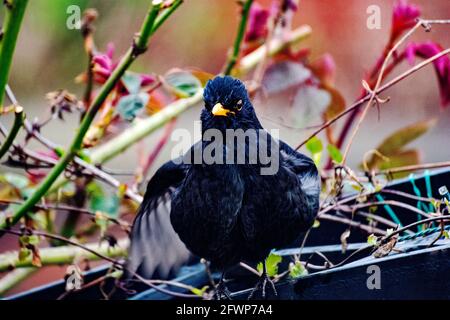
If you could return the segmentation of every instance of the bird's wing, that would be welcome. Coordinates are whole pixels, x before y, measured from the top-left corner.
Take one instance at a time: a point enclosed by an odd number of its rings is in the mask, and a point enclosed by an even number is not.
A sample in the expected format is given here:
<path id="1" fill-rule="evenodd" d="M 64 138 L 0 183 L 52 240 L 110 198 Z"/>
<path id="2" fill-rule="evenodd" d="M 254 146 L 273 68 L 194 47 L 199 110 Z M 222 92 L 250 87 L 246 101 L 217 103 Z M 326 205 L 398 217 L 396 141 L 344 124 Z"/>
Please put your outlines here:
<path id="1" fill-rule="evenodd" d="M 187 165 L 170 161 L 159 168 L 148 184 L 144 199 L 137 213 L 131 232 L 131 244 L 128 256 L 127 266 L 128 278 L 133 277 L 133 271 L 146 278 L 166 278 L 176 272 L 180 266 L 189 260 L 190 253 L 178 236 L 171 225 L 170 218 L 170 202 L 171 194 L 184 179 L 187 169 Z"/>
<path id="2" fill-rule="evenodd" d="M 294 172 L 300 179 L 303 191 L 306 195 L 309 203 L 309 207 L 313 215 L 317 214 L 319 206 L 319 199 L 321 184 L 319 173 L 312 159 L 296 151 L 284 142 L 280 140 L 280 149 L 286 164 L 290 170 Z"/>

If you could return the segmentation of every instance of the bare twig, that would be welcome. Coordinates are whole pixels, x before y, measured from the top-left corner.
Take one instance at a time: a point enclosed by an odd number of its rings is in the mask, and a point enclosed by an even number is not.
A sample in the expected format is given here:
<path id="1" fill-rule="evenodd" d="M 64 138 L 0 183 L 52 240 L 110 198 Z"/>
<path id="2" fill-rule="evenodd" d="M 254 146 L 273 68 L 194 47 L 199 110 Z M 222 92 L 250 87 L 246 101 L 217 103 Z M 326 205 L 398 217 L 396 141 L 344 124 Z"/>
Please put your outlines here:
<path id="1" fill-rule="evenodd" d="M 448 48 L 430 58 L 425 60 L 404 72 L 376 90 L 372 91 L 376 94 L 382 93 L 383 92 L 397 83 L 429 64 L 433 62 L 441 57 L 450 53 L 450 48 Z M 342 112 L 326 122 L 321 126 L 317 129 L 295 148 L 298 150 L 303 146 L 312 138 L 314 137 L 322 131 L 333 124 L 338 120 L 348 114 L 353 110 L 359 108 L 364 102 L 369 101 L 372 94 L 366 94 L 364 97 L 357 101 L 347 108 Z"/>
<path id="2" fill-rule="evenodd" d="M 370 107 L 375 99 L 377 99 L 377 92 L 381 84 L 385 70 L 387 66 L 389 61 L 401 44 L 403 44 L 419 27 L 423 27 L 428 26 L 436 22 L 433 20 L 427 20 L 419 19 L 415 26 L 410 29 L 399 41 L 395 43 L 386 56 L 379 72 L 377 80 L 373 89 L 367 88 L 365 89 L 370 89 L 370 97 L 358 121 L 354 130 L 351 135 L 348 143 L 343 154 L 343 158 L 342 163 L 345 163 L 347 157 L 351 146 L 354 139 Z M 450 20 L 446 22 L 443 20 L 437 20 L 437 23 L 450 23 Z"/>

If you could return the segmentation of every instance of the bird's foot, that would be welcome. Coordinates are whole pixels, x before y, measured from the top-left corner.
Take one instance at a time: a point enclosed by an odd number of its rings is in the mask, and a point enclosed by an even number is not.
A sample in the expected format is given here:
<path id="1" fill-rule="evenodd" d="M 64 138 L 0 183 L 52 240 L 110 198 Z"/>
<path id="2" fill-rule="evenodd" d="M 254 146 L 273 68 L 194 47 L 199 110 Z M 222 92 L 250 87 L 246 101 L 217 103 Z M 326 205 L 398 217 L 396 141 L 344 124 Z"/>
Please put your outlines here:
<path id="1" fill-rule="evenodd" d="M 267 298 L 266 291 L 266 287 L 268 287 L 271 289 L 274 296 L 277 296 L 277 292 L 274 283 L 267 274 L 268 273 L 263 273 L 258 281 L 256 285 L 251 292 L 248 297 L 248 300 L 250 300 L 254 297 L 256 292 L 261 291 L 261 299 L 265 299 Z"/>
<path id="2" fill-rule="evenodd" d="M 213 298 L 215 300 L 232 300 L 231 297 L 231 293 L 228 289 L 225 283 L 225 281 L 221 280 L 216 287 L 214 291 Z"/>

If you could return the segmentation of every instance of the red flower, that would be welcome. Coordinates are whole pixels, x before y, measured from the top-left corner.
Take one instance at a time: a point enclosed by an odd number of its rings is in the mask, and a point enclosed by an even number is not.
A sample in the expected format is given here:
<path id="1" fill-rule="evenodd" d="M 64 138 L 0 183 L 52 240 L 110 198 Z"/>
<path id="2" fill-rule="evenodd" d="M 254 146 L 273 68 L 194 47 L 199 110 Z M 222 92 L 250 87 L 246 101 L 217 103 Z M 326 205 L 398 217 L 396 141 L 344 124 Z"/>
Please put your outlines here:
<path id="1" fill-rule="evenodd" d="M 441 106 L 446 107 L 450 102 L 450 59 L 446 54 L 433 62 L 438 79 L 439 83 L 441 99 Z M 407 46 L 405 50 L 406 58 L 410 64 L 413 64 L 416 56 L 425 59 L 431 58 L 443 50 L 441 46 L 431 41 L 429 41 L 419 44 L 412 43 Z"/>
<path id="2" fill-rule="evenodd" d="M 251 5 L 249 14 L 249 18 L 247 31 L 245 35 L 245 41 L 249 42 L 259 40 L 267 35 L 267 23 L 269 16 L 269 11 L 256 2 Z"/>
<path id="3" fill-rule="evenodd" d="M 419 7 L 412 4 L 408 4 L 408 0 L 399 0 L 394 6 L 392 21 L 391 37 L 391 41 L 393 41 L 405 31 L 410 28 L 414 26 L 421 13 Z"/>

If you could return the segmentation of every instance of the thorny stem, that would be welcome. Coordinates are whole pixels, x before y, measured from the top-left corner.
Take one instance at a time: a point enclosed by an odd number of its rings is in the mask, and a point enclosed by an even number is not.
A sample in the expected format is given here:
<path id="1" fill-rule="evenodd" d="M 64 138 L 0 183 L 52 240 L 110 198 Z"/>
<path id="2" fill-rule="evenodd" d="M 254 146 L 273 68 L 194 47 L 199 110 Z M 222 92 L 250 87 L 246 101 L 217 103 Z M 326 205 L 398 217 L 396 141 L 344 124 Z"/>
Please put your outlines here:
<path id="1" fill-rule="evenodd" d="M 141 28 L 140 33 L 133 46 L 128 51 L 112 74 L 105 83 L 83 119 L 76 135 L 71 145 L 67 151 L 46 177 L 45 179 L 33 194 L 25 203 L 14 212 L 12 217 L 0 225 L 2 229 L 15 224 L 46 194 L 54 182 L 65 169 L 69 163 L 77 154 L 81 150 L 83 139 L 98 111 L 109 94 L 125 72 L 136 58 L 146 50 L 148 41 L 151 34 L 152 27 L 160 8 L 160 3 L 156 5 L 152 5 Z"/>
<path id="2" fill-rule="evenodd" d="M 383 92 L 397 83 L 429 64 L 443 56 L 450 53 L 450 48 L 448 48 L 428 59 L 423 61 L 415 66 L 409 69 L 400 75 L 396 77 L 384 85 L 373 91 L 373 93 L 378 94 Z M 312 138 L 328 127 L 333 124 L 338 120 L 354 110 L 358 108 L 365 102 L 369 100 L 372 94 L 366 94 L 364 97 L 357 101 L 347 108 L 342 112 L 326 122 L 316 130 L 302 142 L 297 146 L 295 150 L 299 149 L 303 146 Z"/>
<path id="3" fill-rule="evenodd" d="M 237 62 L 239 56 L 241 44 L 244 37 L 250 10 L 253 0 L 246 0 L 243 6 L 241 20 L 238 28 L 238 32 L 235 40 L 232 53 L 229 57 L 226 66 L 224 70 L 224 75 L 229 75 Z"/>
<path id="4" fill-rule="evenodd" d="M 16 44 L 21 25 L 28 1 L 29 0 L 11 0 L 6 4 L 6 10 L 3 28 L 3 36 L 1 40 L 0 49 L 0 113 L 3 113 L 3 104 L 6 85 L 8 81 L 9 73 Z"/>
<path id="5" fill-rule="evenodd" d="M 13 144 L 14 140 L 19 132 L 20 129 L 24 121 L 25 116 L 23 112 L 23 108 L 20 106 L 16 106 L 14 111 L 15 117 L 14 121 L 13 126 L 10 132 L 0 149 L 0 159 L 7 153 L 9 149 Z"/>

